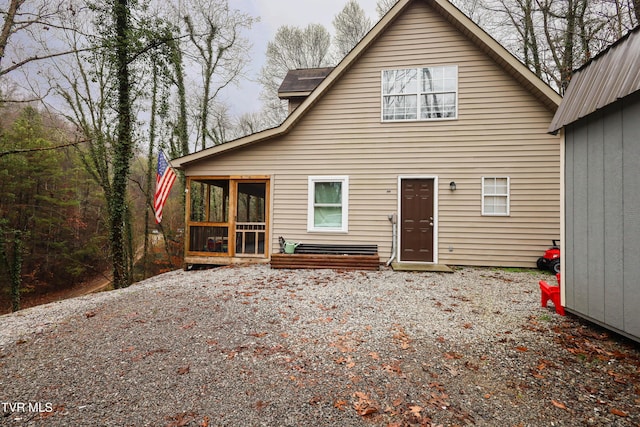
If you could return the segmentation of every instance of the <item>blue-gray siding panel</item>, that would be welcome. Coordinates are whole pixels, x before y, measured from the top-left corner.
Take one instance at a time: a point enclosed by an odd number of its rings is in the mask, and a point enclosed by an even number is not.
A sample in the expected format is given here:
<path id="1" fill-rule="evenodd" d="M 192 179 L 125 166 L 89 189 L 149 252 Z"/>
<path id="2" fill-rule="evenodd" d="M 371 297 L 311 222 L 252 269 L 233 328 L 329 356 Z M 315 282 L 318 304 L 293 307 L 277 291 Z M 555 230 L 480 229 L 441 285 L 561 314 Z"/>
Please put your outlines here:
<path id="1" fill-rule="evenodd" d="M 588 293 L 588 311 L 593 318 L 604 319 L 605 315 L 604 304 L 605 299 L 604 270 L 603 266 L 604 260 L 604 171 L 603 160 L 604 156 L 603 141 L 603 121 L 599 117 L 595 120 L 590 121 L 588 125 L 587 172 L 587 236 L 587 255 Z"/>
<path id="2" fill-rule="evenodd" d="M 624 321 L 624 331 L 640 338 L 640 96 L 636 96 L 634 103 L 625 104 L 623 111 L 623 164 L 624 190 L 623 194 L 624 216 Z"/>
<path id="3" fill-rule="evenodd" d="M 588 126 L 575 127 L 574 144 L 573 195 L 574 216 L 573 221 L 573 251 L 570 261 L 573 265 L 574 301 L 573 308 L 584 313 L 589 313 L 588 241 L 588 228 L 589 214 L 587 209 L 588 197 L 588 176 L 587 172 L 588 152 Z"/>
<path id="4" fill-rule="evenodd" d="M 636 93 L 565 128 L 565 240 L 563 244 L 565 300 L 566 307 L 574 312 L 634 338 L 640 340 L 640 93 Z"/>
<path id="5" fill-rule="evenodd" d="M 622 268 L 623 254 L 623 244 L 624 232 L 623 228 L 622 191 L 623 179 L 622 175 L 623 167 L 622 132 L 622 115 L 620 110 L 616 109 L 604 117 L 604 141 L 606 141 L 606 147 L 604 151 L 604 230 L 604 278 L 603 285 L 605 289 L 604 310 L 604 322 L 620 330 L 624 329 L 624 317 L 621 309 L 624 305 L 624 293 L 623 288 L 624 280 Z"/>
<path id="6" fill-rule="evenodd" d="M 564 257 L 564 262 L 562 274 L 562 283 L 575 283 L 574 274 L 574 270 L 573 255 L 575 251 L 574 246 L 574 220 L 569 221 L 569 218 L 574 218 L 574 177 L 572 172 L 575 168 L 574 158 L 575 146 L 573 142 L 575 133 L 573 125 L 569 125 L 566 129 L 565 142 L 565 215 L 566 219 L 565 224 L 565 234 L 564 239 L 561 243 L 562 257 Z M 570 307 L 575 307 L 575 285 L 565 286 L 565 306 Z"/>

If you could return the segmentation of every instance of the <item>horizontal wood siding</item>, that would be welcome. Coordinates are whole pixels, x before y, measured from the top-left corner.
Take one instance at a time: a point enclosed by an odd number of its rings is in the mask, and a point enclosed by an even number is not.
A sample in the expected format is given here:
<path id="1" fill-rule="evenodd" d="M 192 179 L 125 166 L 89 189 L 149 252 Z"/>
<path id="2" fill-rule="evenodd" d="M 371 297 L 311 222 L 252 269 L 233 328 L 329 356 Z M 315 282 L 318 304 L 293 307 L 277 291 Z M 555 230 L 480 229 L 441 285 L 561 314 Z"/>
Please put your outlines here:
<path id="1" fill-rule="evenodd" d="M 287 135 L 196 164 L 187 171 L 189 175 L 216 175 L 269 174 L 273 180 L 272 240 L 276 249 L 278 236 L 305 242 L 378 244 L 381 259 L 391 255 L 392 228 L 387 216 L 397 211 L 398 175 L 438 176 L 439 180 L 439 262 L 459 265 L 534 266 L 536 260 L 559 234 L 559 138 L 545 133 L 553 114 L 424 2 L 415 2 L 332 87 Z M 458 120 L 381 123 L 381 69 L 449 64 L 457 65 L 459 74 L 459 115 Z M 307 179 L 308 175 L 349 175 L 349 234 L 307 233 Z M 481 217 L 481 176 L 509 176 L 511 180 L 511 217 Z M 457 182 L 457 192 L 449 191 L 449 181 Z"/>

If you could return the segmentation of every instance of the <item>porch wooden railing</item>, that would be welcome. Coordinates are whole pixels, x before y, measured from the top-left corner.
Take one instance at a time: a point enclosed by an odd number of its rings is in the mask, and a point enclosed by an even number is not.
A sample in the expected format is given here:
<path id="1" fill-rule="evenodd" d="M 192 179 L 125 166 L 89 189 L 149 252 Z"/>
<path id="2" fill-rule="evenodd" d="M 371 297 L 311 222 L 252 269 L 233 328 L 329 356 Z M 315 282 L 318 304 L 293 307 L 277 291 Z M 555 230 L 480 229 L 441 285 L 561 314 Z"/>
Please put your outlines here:
<path id="1" fill-rule="evenodd" d="M 265 253 L 266 227 L 266 223 L 262 222 L 236 222 L 236 254 L 241 255 L 260 255 Z"/>

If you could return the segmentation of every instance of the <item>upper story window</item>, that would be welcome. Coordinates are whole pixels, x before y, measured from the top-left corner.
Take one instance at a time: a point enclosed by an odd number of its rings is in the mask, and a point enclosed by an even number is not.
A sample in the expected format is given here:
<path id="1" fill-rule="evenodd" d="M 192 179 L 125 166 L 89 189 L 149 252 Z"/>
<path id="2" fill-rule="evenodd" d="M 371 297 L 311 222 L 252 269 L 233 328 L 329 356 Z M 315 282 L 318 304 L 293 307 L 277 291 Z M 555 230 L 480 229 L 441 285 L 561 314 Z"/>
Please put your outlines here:
<path id="1" fill-rule="evenodd" d="M 348 192 L 349 181 L 348 176 L 312 176 L 308 178 L 308 226 L 306 230 L 316 232 L 348 232 L 348 201 L 349 197 Z"/>
<path id="2" fill-rule="evenodd" d="M 492 216 L 509 216 L 510 212 L 510 182 L 509 177 L 482 177 L 482 214 Z"/>
<path id="3" fill-rule="evenodd" d="M 431 67 L 386 70 L 382 72 L 382 121 L 432 120 L 453 119 L 457 117 L 458 66 L 435 66 Z"/>

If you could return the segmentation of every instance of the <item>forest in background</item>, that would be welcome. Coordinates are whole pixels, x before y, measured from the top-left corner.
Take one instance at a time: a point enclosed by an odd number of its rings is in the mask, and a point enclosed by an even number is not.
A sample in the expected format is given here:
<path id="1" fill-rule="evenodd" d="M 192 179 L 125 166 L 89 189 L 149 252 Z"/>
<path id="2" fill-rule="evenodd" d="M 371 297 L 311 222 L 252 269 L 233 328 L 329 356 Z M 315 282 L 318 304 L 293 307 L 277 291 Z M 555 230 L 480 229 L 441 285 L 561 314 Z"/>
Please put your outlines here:
<path id="1" fill-rule="evenodd" d="M 0 295 L 0 314 L 11 310 L 12 303 L 8 262 L 20 262 L 22 306 L 32 300 L 39 300 L 44 294 L 72 288 L 98 277 L 107 277 L 110 265 L 106 204 L 100 187 L 86 170 L 75 146 L 63 146 L 73 139 L 67 123 L 29 106 L 16 108 L 5 106 L 0 115 L 0 153 L 14 152 L 0 156 L 0 244 L 1 258 L 5 260 L 4 265 L 0 264 L 0 282 L 3 286 Z M 182 206 L 178 200 L 166 206 L 163 222 L 169 240 L 166 247 L 160 233 L 152 232 L 147 254 L 142 253 L 143 238 L 135 238 L 133 244 L 138 250 L 139 259 L 134 270 L 134 281 L 180 267 L 182 247 L 180 231 L 182 222 Z M 131 211 L 144 213 L 146 198 L 138 184 L 145 180 L 144 157 L 138 156 L 133 163 L 128 200 Z M 144 215 L 134 214 L 132 218 L 133 236 L 144 236 Z"/>
<path id="2" fill-rule="evenodd" d="M 107 248 L 103 215 L 104 205 L 96 185 L 84 170 L 74 150 L 67 147 L 51 151 L 35 151 L 16 153 L 0 157 L 0 210 L 3 214 L 0 220 L 0 234 L 7 241 L 12 241 L 13 245 L 4 244 L 0 249 L 6 252 L 3 257 L 14 260 L 21 256 L 23 292 L 45 286 L 57 287 L 78 282 L 89 276 L 101 273 L 107 265 L 104 255 Z M 49 148 L 64 143 L 68 137 L 65 133 L 66 124 L 41 114 L 33 107 L 11 109 L 5 106 L 0 117 L 0 126 L 3 131 L 0 143 L 0 150 Z M 6 309 L 7 303 L 5 295 L 2 309 Z"/>
<path id="3" fill-rule="evenodd" d="M 377 19 L 367 18 L 356 0 L 348 0 L 333 21 L 333 33 L 319 24 L 281 26 L 268 45 L 261 76 L 263 109 L 234 117 L 222 95 L 227 87 L 245 79 L 251 45 L 246 34 L 258 18 L 232 8 L 227 0 L 182 0 L 178 2 L 144 3 L 133 0 L 11 0 L 1 8 L 2 26 L 0 33 L 0 309 L 19 310 L 22 296 L 74 286 L 95 276 L 111 276 L 115 288 L 128 286 L 134 281 L 181 265 L 184 198 L 184 180 L 178 179 L 160 225 L 153 223 L 152 201 L 158 151 L 165 150 L 171 159 L 277 125 L 285 118 L 287 106 L 277 98 L 277 89 L 288 69 L 335 66 L 371 28 L 374 22 L 395 4 L 396 0 L 377 0 Z M 576 69 L 639 23 L 640 0 L 476 0 L 453 2 L 553 88 L 561 92 Z"/>

